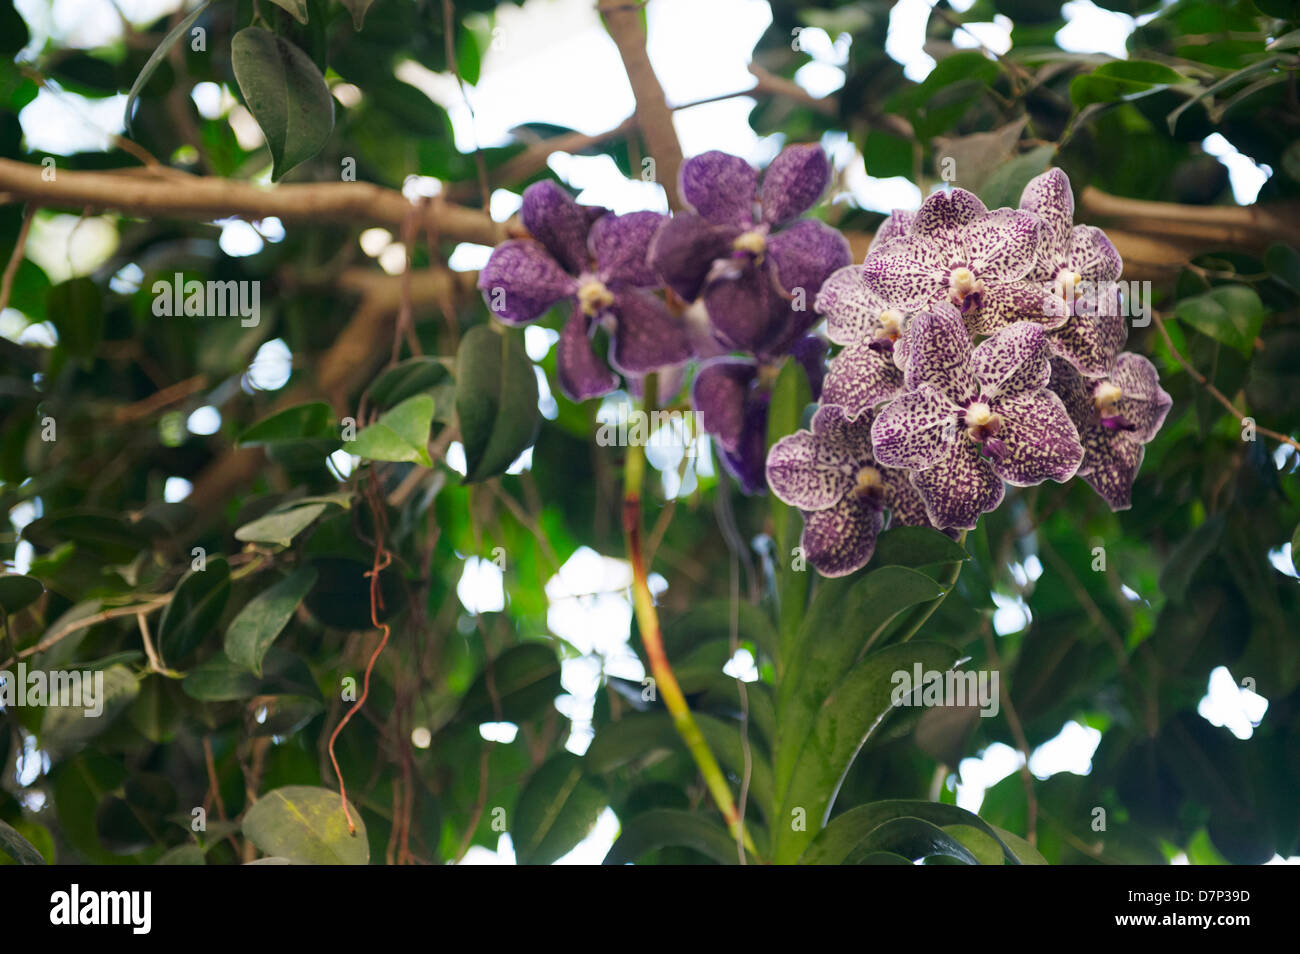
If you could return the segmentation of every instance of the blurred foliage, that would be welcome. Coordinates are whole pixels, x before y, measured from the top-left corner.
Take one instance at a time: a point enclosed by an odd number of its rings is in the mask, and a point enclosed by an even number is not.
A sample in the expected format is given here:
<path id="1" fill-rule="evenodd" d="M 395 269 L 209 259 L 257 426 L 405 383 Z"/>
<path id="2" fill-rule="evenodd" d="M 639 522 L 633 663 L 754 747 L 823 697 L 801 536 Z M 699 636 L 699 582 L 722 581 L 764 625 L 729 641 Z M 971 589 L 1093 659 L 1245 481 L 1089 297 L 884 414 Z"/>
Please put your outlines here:
<path id="1" fill-rule="evenodd" d="M 633 681 L 602 678 L 585 758 L 564 751 L 571 728 L 556 707 L 562 663 L 583 653 L 548 632 L 547 582 L 580 547 L 620 555 L 621 449 L 596 446 L 594 408 L 565 403 L 539 423 L 521 335 L 495 336 L 475 295 L 415 304 L 412 339 L 423 352 L 345 395 L 321 395 L 313 373 L 357 308 L 332 282 L 346 267 L 366 266 L 353 225 L 296 227 L 247 258 L 222 255 L 214 224 L 120 218 L 116 250 L 94 273 L 58 282 L 27 258 L 15 267 L 10 305 L 32 323 L 53 322 L 55 347 L 0 341 L 0 499 L 36 518 L 1 544 L 6 562 L 30 544 L 28 576 L 0 579 L 1 661 L 20 653 L 29 669 L 89 669 L 105 673 L 104 717 L 13 705 L 0 718 L 0 861 L 233 863 L 261 854 L 310 860 L 446 862 L 509 831 L 520 862 L 548 863 L 568 852 L 608 805 L 623 827 L 609 861 L 735 863 L 738 855 L 660 704 Z M 738 789 L 746 778 L 748 822 L 780 861 L 1034 860 L 1026 835 L 1049 863 L 1256 862 L 1300 852 L 1300 591 L 1284 550 L 1300 523 L 1296 452 L 1262 436 L 1252 442 L 1148 327 L 1133 329 L 1128 347 L 1155 360 L 1175 407 L 1147 453 L 1129 511 L 1114 515 L 1081 481 L 1016 491 L 965 540 L 969 555 L 947 599 L 934 597 L 953 560 L 908 540 L 846 583 L 791 582 L 782 566 L 798 519 L 707 474 L 671 503 L 655 479 L 646 500 L 668 652 L 703 731 Z M 1059 49 L 1060 6 L 1037 0 L 979 0 L 961 15 L 943 6 L 928 19 L 926 49 L 939 65 L 918 84 L 883 52 L 891 2 L 774 2 L 754 62 L 785 79 L 809 61 L 797 31 L 815 27 L 850 39 L 843 87 L 829 101 L 760 96 L 750 118 L 755 131 L 801 141 L 846 132 L 872 175 L 935 185 L 942 156 L 961 156 L 959 184 L 1001 203 L 1050 164 L 1113 196 L 1206 206 L 1233 204 L 1225 169 L 1200 143 L 1215 132 L 1271 173 L 1258 202 L 1300 197 L 1299 24 L 1294 4 L 1272 0 L 1098 0 L 1107 10 L 1158 14 L 1132 32 L 1127 63 Z M 446 111 L 393 73 L 402 62 L 445 73 L 450 50 L 471 85 L 492 37 L 494 0 L 458 0 L 449 38 L 434 0 L 215 2 L 198 14 L 206 49 L 180 41 L 141 82 L 131 136 L 151 156 L 200 174 L 252 180 L 275 168 L 289 182 L 335 181 L 350 157 L 358 179 L 399 189 L 409 174 L 440 178 L 449 196 L 477 197 L 477 158 L 457 151 Z M 1155 284 L 1155 303 L 1179 352 L 1262 426 L 1300 435 L 1300 253 L 1285 244 L 1244 251 L 1210 243 Z M 1012 704 L 992 719 L 961 711 L 893 712 L 854 756 L 828 744 L 825 765 L 796 768 L 780 738 L 797 732 L 865 649 L 1000 671 Z M 255 97 L 230 54 L 235 34 L 252 26 L 293 45 L 292 68 L 360 94 L 330 98 L 324 135 L 250 150 L 235 136 L 229 111 L 207 119 L 189 94 L 201 82 Z M 0 156 L 34 163 L 16 118 L 43 82 L 96 99 L 129 91 L 177 17 L 100 50 L 45 47 L 17 62 L 28 33 L 9 0 L 0 0 Z M 989 790 L 977 817 L 954 807 L 957 765 L 993 743 L 1037 748 L 1073 721 L 1102 733 L 1089 773 L 1034 781 L 1034 831 L 1024 780 L 1015 772 Z M 178 273 L 202 281 L 261 281 L 262 321 L 154 317 L 152 287 Z M 1220 666 L 1269 701 L 1265 718 L 1244 741 L 1197 714 L 1211 671 Z M 390 632 L 363 710 L 337 734 L 337 759 L 367 852 L 348 849 L 327 744 L 379 643 L 371 613 Z M 233 496 L 165 503 L 167 478 L 192 480 L 199 495 L 240 444 L 266 460 Z M 468 614 L 455 593 L 469 555 L 504 567 L 505 610 Z M 457 417 L 476 421 L 465 439 L 473 483 L 421 458 Z M 250 386 L 247 367 L 261 344 L 280 338 L 293 356 L 288 384 L 276 392 Z M 954 43 L 961 21 L 1013 20 L 1011 52 L 998 58 Z M 367 461 L 342 482 L 325 462 L 350 418 L 367 436 Z M 562 128 L 533 123 L 479 156 L 487 175 Z M 742 693 L 720 667 L 731 654 L 733 584 L 740 596 L 733 626 L 763 676 Z M 57 156 L 60 170 L 138 166 L 127 151 Z M 789 808 L 832 805 L 830 826 L 787 834 Z M 842 229 L 873 229 L 881 215 L 838 201 L 826 214 Z M 645 148 L 632 133 L 595 144 L 629 172 Z M 436 236 L 413 243 L 415 270 L 445 261 L 453 244 Z M 0 245 L 6 261 L 23 225 L 21 206 L 0 205 Z M 216 434 L 190 433 L 183 421 L 205 405 L 221 411 Z M 995 606 L 1019 605 L 1027 625 L 994 637 Z M 481 722 L 518 724 L 513 743 L 485 741 Z M 877 715 L 868 692 L 850 717 L 859 736 Z M 900 643 L 916 606 L 928 614 L 917 642 Z M 553 350 L 536 364 L 558 396 Z M 776 800 L 792 777 L 813 799 Z M 266 130 L 276 104 L 246 103 Z M 540 167 L 502 185 L 516 191 L 545 172 Z M 501 473 L 531 443 L 531 467 Z"/>

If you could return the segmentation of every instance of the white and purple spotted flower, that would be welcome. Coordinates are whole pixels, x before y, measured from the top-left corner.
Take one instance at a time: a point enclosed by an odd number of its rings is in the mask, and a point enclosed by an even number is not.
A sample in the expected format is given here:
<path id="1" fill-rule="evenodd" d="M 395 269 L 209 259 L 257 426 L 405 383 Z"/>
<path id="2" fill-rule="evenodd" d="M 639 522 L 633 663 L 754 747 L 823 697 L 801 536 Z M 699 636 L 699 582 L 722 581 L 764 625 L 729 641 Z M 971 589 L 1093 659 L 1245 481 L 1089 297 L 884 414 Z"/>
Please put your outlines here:
<path id="1" fill-rule="evenodd" d="M 831 341 L 847 346 L 830 362 L 822 398 L 824 403 L 842 406 L 851 418 L 897 395 L 903 387 L 903 374 L 895 360 L 894 348 L 902 335 L 907 316 L 893 309 L 867 288 L 861 266 L 848 266 L 833 273 L 822 286 L 815 303 L 816 312 L 826 317 L 827 334 Z M 896 212 L 878 234 L 877 240 L 900 215 Z"/>
<path id="2" fill-rule="evenodd" d="M 592 351 L 591 336 L 598 323 L 611 330 L 610 364 L 623 374 L 638 375 L 684 362 L 695 354 L 686 327 L 651 290 L 660 283 L 645 261 L 645 247 L 667 217 L 650 211 L 619 215 L 579 205 L 555 182 L 543 181 L 530 186 L 524 193 L 521 220 L 533 238 L 508 240 L 495 248 L 477 284 L 494 315 L 507 324 L 522 324 L 535 320 L 560 301 L 571 300 L 574 307 L 557 347 L 557 371 L 563 391 L 576 402 L 604 394 L 618 386 L 618 376 Z"/>
<path id="3" fill-rule="evenodd" d="M 904 471 L 879 465 L 872 451 L 870 411 L 851 420 L 839 406 L 825 404 L 814 414 L 810 430 L 799 430 L 774 444 L 767 458 L 766 473 L 771 490 L 782 501 L 801 510 L 804 518 L 802 544 L 804 555 L 824 577 L 841 577 L 857 571 L 871 559 L 877 537 L 888 521 L 911 525 L 924 525 L 928 522 L 922 501 Z"/>
<path id="4" fill-rule="evenodd" d="M 1144 455 L 1145 446 L 1160 429 L 1172 404 L 1170 396 L 1160 387 L 1155 366 L 1143 356 L 1125 352 L 1118 356 L 1110 373 L 1099 379 L 1084 378 L 1071 363 L 1057 356 L 1052 359 L 1051 390 L 1060 396 L 1078 431 L 1085 452 L 1078 473 L 1108 504 L 1114 512 L 1131 507 L 1132 487 Z"/>
<path id="5" fill-rule="evenodd" d="M 883 465 L 909 469 L 933 526 L 972 530 L 981 514 L 997 507 L 1004 495 L 1003 482 L 1027 487 L 1049 479 L 1063 483 L 1075 474 L 1084 455 L 1077 430 L 1060 398 L 1046 387 L 1051 373 L 1045 328 L 1033 322 L 1016 322 L 974 347 L 961 316 L 953 306 L 943 303 L 915 317 L 909 329 L 910 349 L 904 392 L 876 415 L 871 432 L 876 457 Z"/>
<path id="6" fill-rule="evenodd" d="M 704 300 L 715 334 L 725 346 L 766 358 L 784 355 L 805 335 L 815 318 L 809 300 L 833 271 L 850 263 L 848 243 L 839 232 L 819 221 L 797 218 L 818 201 L 830 181 L 830 162 L 817 144 L 787 146 L 768 167 L 760 185 L 757 171 L 741 158 L 715 150 L 687 159 L 680 171 L 680 193 L 693 210 L 677 213 L 660 228 L 649 248 L 649 263 L 675 293 L 687 301 Z"/>
<path id="7" fill-rule="evenodd" d="M 1034 267 L 1026 279 L 1041 284 L 1064 303 L 1070 317 L 1048 337 L 1054 354 L 1063 358 L 1089 378 L 1105 374 L 1124 345 L 1127 333 L 1114 284 L 1122 273 L 1122 259 L 1103 231 L 1095 227 L 1073 224 L 1074 202 L 1069 179 L 1061 169 L 1055 167 L 1029 181 L 1021 196 L 1019 208 L 1037 215 L 1043 222 L 1042 238 Z"/>
<path id="8" fill-rule="evenodd" d="M 869 290 L 896 310 L 906 313 L 927 309 L 939 303 L 949 303 L 959 310 L 972 333 L 986 335 L 1019 320 L 1031 320 L 1052 328 L 1064 322 L 1066 315 L 1063 300 L 1045 292 L 1041 283 L 1025 280 L 1035 263 L 1042 230 L 1041 220 L 1032 212 L 1008 209 L 989 211 L 974 193 L 955 188 L 930 194 L 903 235 L 876 242 L 866 259 L 863 268 Z"/>

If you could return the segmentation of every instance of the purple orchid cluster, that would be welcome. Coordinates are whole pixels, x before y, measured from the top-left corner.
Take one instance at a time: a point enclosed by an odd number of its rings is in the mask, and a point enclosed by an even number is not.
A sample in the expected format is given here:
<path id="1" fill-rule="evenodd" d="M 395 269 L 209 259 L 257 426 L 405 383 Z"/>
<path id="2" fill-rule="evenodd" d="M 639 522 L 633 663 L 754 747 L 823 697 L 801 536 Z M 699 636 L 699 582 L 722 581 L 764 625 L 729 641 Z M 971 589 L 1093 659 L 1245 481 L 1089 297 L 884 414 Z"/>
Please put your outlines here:
<path id="1" fill-rule="evenodd" d="M 618 387 L 620 371 L 634 388 L 645 374 L 675 368 L 694 358 L 701 361 L 691 395 L 704 427 L 716 441 L 725 465 L 748 493 L 763 491 L 766 425 L 771 386 L 782 362 L 791 354 L 805 367 L 815 397 L 821 388 L 827 345 L 809 330 L 818 320 L 811 303 L 828 276 L 851 262 L 848 244 L 839 232 L 819 221 L 800 217 L 819 200 L 829 184 L 832 169 L 824 152 L 816 144 L 787 146 L 761 176 L 745 160 L 715 150 L 686 160 L 680 171 L 680 194 L 691 208 L 670 217 L 649 211 L 621 215 L 577 204 L 561 187 L 547 180 L 525 190 L 520 218 L 530 237 L 511 239 L 496 247 L 477 283 L 491 311 L 506 324 L 526 324 L 562 302 L 571 308 L 557 350 L 557 372 L 562 391 L 576 402 L 604 395 Z M 597 356 L 591 343 L 597 327 L 605 327 L 610 339 L 608 365 Z"/>
<path id="2" fill-rule="evenodd" d="M 863 265 L 837 269 L 821 287 L 814 309 L 826 318 L 827 336 L 843 348 L 831 361 L 812 426 L 773 445 L 767 460 L 767 479 L 775 495 L 804 513 L 803 553 L 824 576 L 845 576 L 867 564 L 886 521 L 957 531 L 974 528 L 979 517 L 1002 503 L 1006 484 L 1020 487 L 1081 476 L 1115 510 L 1127 509 L 1144 449 L 1163 423 L 1172 402 L 1147 358 L 1122 351 L 1127 335 L 1116 284 L 1123 266 L 1117 251 L 1099 228 L 1073 224 L 1073 199 L 1068 177 L 1055 167 L 1028 183 L 1017 209 L 988 210 L 974 194 L 956 188 L 931 194 L 917 212 L 896 211 L 878 231 Z"/>

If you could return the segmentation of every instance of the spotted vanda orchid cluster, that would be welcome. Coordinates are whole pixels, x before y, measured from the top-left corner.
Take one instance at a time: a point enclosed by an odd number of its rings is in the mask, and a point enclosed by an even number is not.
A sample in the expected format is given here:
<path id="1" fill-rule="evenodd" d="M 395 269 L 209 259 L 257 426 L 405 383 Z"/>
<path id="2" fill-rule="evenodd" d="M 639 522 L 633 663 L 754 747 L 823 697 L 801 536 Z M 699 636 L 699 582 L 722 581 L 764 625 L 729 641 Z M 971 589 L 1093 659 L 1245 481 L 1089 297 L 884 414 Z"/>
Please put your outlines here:
<path id="1" fill-rule="evenodd" d="M 827 336 L 844 347 L 831 361 L 812 426 L 779 440 L 769 452 L 766 476 L 775 495 L 804 513 L 803 551 L 824 576 L 846 576 L 869 562 L 878 535 L 888 522 L 935 527 L 953 533 L 974 527 L 979 517 L 1002 503 L 1006 484 L 1021 487 L 1080 476 L 1115 510 L 1127 509 L 1146 443 L 1155 437 L 1172 403 L 1149 360 L 1122 350 L 1128 335 L 1116 286 L 1123 265 L 1113 245 L 1098 228 L 1073 223 L 1073 197 L 1066 173 L 1054 168 L 1029 182 L 1016 209 L 988 210 L 974 194 L 955 188 L 931 194 L 917 212 L 895 211 L 876 234 L 863 265 L 839 269 L 823 284 L 814 307 L 826 318 Z"/>
<path id="2" fill-rule="evenodd" d="M 538 182 L 525 191 L 519 219 L 530 237 L 509 239 L 494 250 L 477 283 L 491 311 L 507 325 L 531 323 L 559 304 L 570 310 L 557 349 L 557 375 L 562 391 L 575 402 L 602 396 L 618 388 L 620 372 L 635 392 L 644 374 L 660 372 L 660 396 L 667 398 L 681 385 L 683 364 L 699 359 L 690 394 L 703 426 L 717 444 L 723 463 L 749 494 L 765 490 L 766 421 L 771 387 L 782 362 L 791 354 L 805 368 L 814 396 L 820 391 L 827 349 L 824 340 L 808 331 L 818 320 L 812 302 L 826 278 L 852 261 L 846 239 L 832 227 L 801 215 L 816 204 L 829 185 L 832 170 L 824 152 L 816 144 L 787 146 L 761 175 L 741 158 L 713 150 L 684 161 L 678 189 L 689 208 L 670 217 L 650 211 L 621 215 L 579 204 L 553 181 Z M 609 335 L 607 362 L 592 347 L 598 327 Z"/>

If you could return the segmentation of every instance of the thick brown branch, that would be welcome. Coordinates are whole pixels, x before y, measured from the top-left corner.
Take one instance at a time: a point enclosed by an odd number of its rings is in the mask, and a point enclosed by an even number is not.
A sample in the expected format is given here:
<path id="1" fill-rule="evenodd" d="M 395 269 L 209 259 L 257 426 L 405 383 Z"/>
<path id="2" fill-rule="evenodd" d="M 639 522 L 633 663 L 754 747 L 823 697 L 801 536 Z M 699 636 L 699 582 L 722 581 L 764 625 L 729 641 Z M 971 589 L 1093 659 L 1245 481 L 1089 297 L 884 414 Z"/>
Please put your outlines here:
<path id="1" fill-rule="evenodd" d="M 1089 185 L 1080 192 L 1080 203 L 1086 215 L 1077 218 L 1104 218 L 1118 223 L 1122 229 L 1159 236 L 1175 242 L 1189 242 L 1204 247 L 1227 247 L 1260 248 L 1277 241 L 1300 243 L 1300 203 L 1289 202 L 1247 206 L 1203 206 L 1149 201 L 1111 195 Z"/>
<path id="2" fill-rule="evenodd" d="M 0 158 L 0 195 L 8 194 L 8 201 L 31 201 L 44 207 L 107 210 L 148 218 L 216 219 L 230 217 L 253 219 L 276 217 L 287 223 L 295 222 L 387 225 L 399 230 L 411 212 L 412 203 L 398 191 L 363 182 L 288 184 L 266 188 L 247 182 L 210 177 L 111 172 L 56 171 L 53 180 L 45 180 L 41 166 Z M 485 212 L 436 201 L 427 206 L 419 226 L 445 238 L 494 246 L 505 237 L 505 225 L 493 222 Z"/>
<path id="3" fill-rule="evenodd" d="M 656 178 L 665 189 L 670 207 L 675 210 L 681 207 L 678 192 L 678 173 L 683 159 L 681 147 L 673 123 L 673 113 L 667 103 L 665 95 L 648 57 L 645 32 L 642 26 L 640 10 L 636 6 L 624 5 L 603 10 L 608 31 L 617 46 L 636 100 L 636 120 L 656 165 Z"/>

